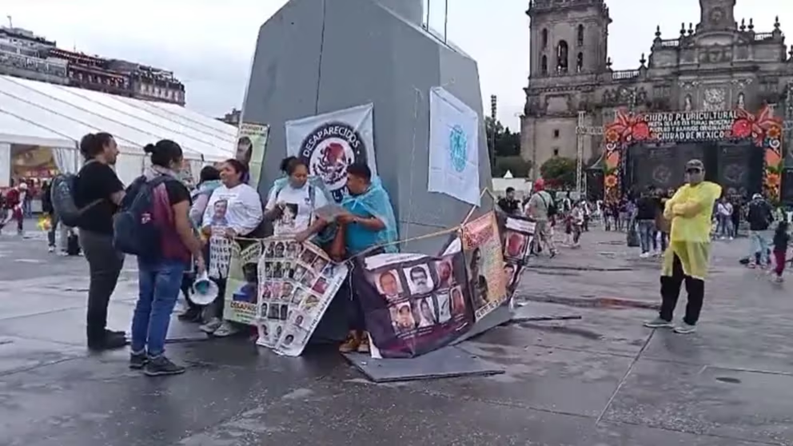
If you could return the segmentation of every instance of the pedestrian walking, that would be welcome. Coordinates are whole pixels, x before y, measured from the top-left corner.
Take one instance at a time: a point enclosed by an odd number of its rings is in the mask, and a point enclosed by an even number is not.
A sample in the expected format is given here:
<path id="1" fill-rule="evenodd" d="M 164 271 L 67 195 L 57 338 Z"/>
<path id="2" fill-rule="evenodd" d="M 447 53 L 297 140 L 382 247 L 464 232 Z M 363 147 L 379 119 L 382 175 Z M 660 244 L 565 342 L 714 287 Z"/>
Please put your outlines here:
<path id="1" fill-rule="evenodd" d="M 773 250 L 775 261 L 775 267 L 774 272 L 776 276 L 775 279 L 778 283 L 783 281 L 783 273 L 787 258 L 787 251 L 790 240 L 790 236 L 788 232 L 789 223 L 785 220 L 783 220 L 778 223 L 773 239 Z"/>
<path id="2" fill-rule="evenodd" d="M 772 236 L 769 229 L 774 220 L 772 206 L 759 194 L 754 194 L 748 208 L 747 218 L 749 225 L 751 246 L 749 256 L 749 267 L 752 268 L 759 266 L 763 268 L 767 267 L 769 260 L 768 254 L 770 250 L 769 242 Z"/>
<path id="3" fill-rule="evenodd" d="M 546 245 L 552 259 L 558 253 L 553 238 L 552 227 L 552 221 L 557 213 L 557 207 L 551 194 L 545 190 L 545 184 L 543 179 L 539 179 L 535 181 L 533 190 L 534 192 L 528 203 L 526 211 L 526 215 L 536 222 L 535 237 L 536 242 L 539 246 Z"/>
<path id="4" fill-rule="evenodd" d="M 690 160 L 686 165 L 687 184 L 681 187 L 665 205 L 664 217 L 671 221 L 671 235 L 670 246 L 664 254 L 660 293 L 662 300 L 659 316 L 654 320 L 646 322 L 645 326 L 651 328 L 674 328 L 675 333 L 684 334 L 693 333 L 696 329 L 704 299 L 705 278 L 707 274 L 711 242 L 710 235 L 711 219 L 715 201 L 721 195 L 721 186 L 704 180 L 704 166 L 701 160 Z M 689 298 L 683 323 L 675 327 L 673 323 L 674 312 L 683 282 Z"/>

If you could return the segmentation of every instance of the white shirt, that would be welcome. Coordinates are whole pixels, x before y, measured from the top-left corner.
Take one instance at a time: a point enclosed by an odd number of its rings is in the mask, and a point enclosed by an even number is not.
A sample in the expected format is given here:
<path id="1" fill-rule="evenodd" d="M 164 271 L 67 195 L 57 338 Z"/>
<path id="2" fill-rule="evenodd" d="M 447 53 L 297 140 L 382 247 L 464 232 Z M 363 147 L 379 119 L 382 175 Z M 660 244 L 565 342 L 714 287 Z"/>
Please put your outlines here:
<path id="1" fill-rule="evenodd" d="M 323 193 L 307 183 L 300 188 L 295 188 L 288 184 L 278 191 L 274 189 L 270 192 L 265 209 L 271 212 L 280 202 L 286 205 L 280 218 L 273 222 L 274 235 L 283 235 L 296 234 L 309 228 L 314 220 L 314 211 L 328 204 Z"/>
<path id="2" fill-rule="evenodd" d="M 215 226 L 232 228 L 237 235 L 244 236 L 256 229 L 262 219 L 262 209 L 260 197 L 252 187 L 246 184 L 241 184 L 229 189 L 224 184 L 214 190 L 205 210 L 201 227 Z"/>

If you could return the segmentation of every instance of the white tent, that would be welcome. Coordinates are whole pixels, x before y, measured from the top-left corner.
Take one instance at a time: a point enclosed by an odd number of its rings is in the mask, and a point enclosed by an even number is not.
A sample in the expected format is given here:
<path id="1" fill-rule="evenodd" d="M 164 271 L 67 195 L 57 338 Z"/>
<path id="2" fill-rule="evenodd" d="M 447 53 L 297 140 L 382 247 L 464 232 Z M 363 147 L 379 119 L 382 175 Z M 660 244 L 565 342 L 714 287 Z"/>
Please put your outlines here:
<path id="1" fill-rule="evenodd" d="M 113 134 L 121 152 L 116 167 L 119 176 L 125 184 L 140 175 L 146 163 L 142 147 L 161 139 L 169 139 L 178 143 L 183 149 L 185 157 L 190 163 L 193 174 L 197 175 L 203 165 L 233 157 L 236 146 L 237 128 L 176 105 L 144 101 L 80 89 L 4 76 L 0 76 L 0 169 L 9 169 L 9 160 L 10 144 L 32 145 L 52 148 L 55 162 L 60 171 L 73 172 L 80 166 L 77 147 L 83 135 L 103 131 Z"/>

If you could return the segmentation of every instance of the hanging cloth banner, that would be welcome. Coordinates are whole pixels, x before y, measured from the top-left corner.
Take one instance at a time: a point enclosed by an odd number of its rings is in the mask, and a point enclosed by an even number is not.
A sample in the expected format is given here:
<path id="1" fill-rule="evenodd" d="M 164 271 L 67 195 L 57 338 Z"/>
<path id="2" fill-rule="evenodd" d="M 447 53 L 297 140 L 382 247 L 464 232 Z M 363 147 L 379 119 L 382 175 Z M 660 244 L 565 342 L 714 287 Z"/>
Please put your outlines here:
<path id="1" fill-rule="evenodd" d="M 476 112 L 443 88 L 435 87 L 430 90 L 430 134 L 428 180 L 428 191 L 443 193 L 478 207 L 480 203 L 479 172 L 479 149 L 478 144 L 479 118 Z"/>
<path id="2" fill-rule="evenodd" d="M 299 157 L 309 168 L 309 174 L 321 177 L 336 201 L 340 202 L 346 190 L 346 169 L 350 164 L 363 162 L 369 166 L 373 175 L 377 174 L 373 136 L 373 103 L 337 111 L 316 116 L 285 122 L 286 132 L 287 155 Z"/>

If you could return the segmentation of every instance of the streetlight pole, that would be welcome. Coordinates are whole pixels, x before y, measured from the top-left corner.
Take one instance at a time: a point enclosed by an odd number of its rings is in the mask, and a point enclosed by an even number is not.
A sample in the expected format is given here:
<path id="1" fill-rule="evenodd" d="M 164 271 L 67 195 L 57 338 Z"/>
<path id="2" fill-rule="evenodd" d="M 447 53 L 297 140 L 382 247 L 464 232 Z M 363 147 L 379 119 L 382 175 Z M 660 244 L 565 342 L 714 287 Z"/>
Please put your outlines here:
<path id="1" fill-rule="evenodd" d="M 491 95 L 491 127 L 492 127 L 490 136 L 491 140 L 491 155 L 490 153 L 491 161 L 491 170 L 495 168 L 496 158 L 496 136 L 497 102 L 497 95 Z"/>

